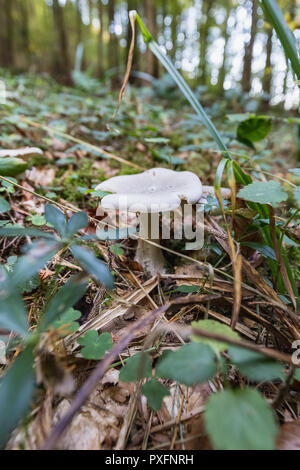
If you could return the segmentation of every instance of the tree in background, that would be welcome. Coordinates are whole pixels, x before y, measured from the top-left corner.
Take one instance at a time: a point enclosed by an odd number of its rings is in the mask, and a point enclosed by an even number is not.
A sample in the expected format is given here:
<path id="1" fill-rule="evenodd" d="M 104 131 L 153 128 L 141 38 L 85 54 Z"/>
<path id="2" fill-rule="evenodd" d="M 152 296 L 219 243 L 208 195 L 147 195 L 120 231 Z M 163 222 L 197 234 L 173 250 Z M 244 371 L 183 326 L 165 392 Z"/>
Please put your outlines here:
<path id="1" fill-rule="evenodd" d="M 60 80 L 66 84 L 71 84 L 71 74 L 70 61 L 68 47 L 68 39 L 65 27 L 63 8 L 61 6 L 58 0 L 53 0 L 53 12 L 54 26 L 56 31 L 57 37 L 54 64 L 55 68 L 53 73 L 58 76 Z"/>
<path id="2" fill-rule="evenodd" d="M 155 5 L 153 0 L 144 0 L 144 6 L 146 19 L 148 28 L 153 36 L 156 37 L 157 35 L 157 29 L 156 12 Z M 158 64 L 156 59 L 149 49 L 146 53 L 146 72 L 152 76 L 157 78 L 159 73 Z"/>
<path id="3" fill-rule="evenodd" d="M 251 24 L 251 28 L 250 37 L 249 41 L 245 44 L 244 59 L 242 79 L 242 88 L 245 93 L 249 93 L 251 91 L 252 73 L 253 49 L 257 31 L 257 23 L 258 19 L 257 6 L 257 0 L 252 0 Z"/>
<path id="4" fill-rule="evenodd" d="M 0 62 L 2 66 L 7 67 L 14 67 L 14 33 L 13 10 L 14 6 L 15 8 L 14 0 L 0 0 L 0 57 Z"/>

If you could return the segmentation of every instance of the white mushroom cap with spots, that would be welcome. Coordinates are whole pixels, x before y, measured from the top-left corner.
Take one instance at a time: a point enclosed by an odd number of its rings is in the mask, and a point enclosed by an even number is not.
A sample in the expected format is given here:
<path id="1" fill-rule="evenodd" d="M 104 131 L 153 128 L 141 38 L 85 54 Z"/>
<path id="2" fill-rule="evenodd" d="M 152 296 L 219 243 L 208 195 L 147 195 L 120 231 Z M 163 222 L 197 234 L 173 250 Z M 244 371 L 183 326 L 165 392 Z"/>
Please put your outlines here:
<path id="1" fill-rule="evenodd" d="M 154 213 L 174 210 L 180 206 L 181 200 L 185 200 L 189 203 L 194 203 L 198 201 L 202 194 L 202 185 L 198 176 L 191 172 L 187 171 L 179 172 L 163 168 L 155 168 L 139 174 L 133 175 L 116 176 L 98 185 L 95 189 L 115 193 L 105 196 L 101 201 L 101 207 L 104 209 L 115 209 L 126 210 L 130 212 Z"/>

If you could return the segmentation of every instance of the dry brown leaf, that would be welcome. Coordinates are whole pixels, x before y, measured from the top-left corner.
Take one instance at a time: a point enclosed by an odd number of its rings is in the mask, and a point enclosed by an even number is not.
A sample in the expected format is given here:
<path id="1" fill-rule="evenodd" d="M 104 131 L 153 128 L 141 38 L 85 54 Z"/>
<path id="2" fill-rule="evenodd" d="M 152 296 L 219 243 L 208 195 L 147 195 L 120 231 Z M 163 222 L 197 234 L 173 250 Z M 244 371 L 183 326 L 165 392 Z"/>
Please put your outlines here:
<path id="1" fill-rule="evenodd" d="M 280 433 L 277 442 L 276 448 L 279 450 L 300 450 L 300 419 L 299 419 L 292 422 L 282 425 L 280 429 Z"/>
<path id="2" fill-rule="evenodd" d="M 27 178 L 37 186 L 48 186 L 52 184 L 55 177 L 55 169 L 53 168 L 37 167 L 32 167 L 32 169 L 28 170 L 26 170 L 25 174 Z"/>

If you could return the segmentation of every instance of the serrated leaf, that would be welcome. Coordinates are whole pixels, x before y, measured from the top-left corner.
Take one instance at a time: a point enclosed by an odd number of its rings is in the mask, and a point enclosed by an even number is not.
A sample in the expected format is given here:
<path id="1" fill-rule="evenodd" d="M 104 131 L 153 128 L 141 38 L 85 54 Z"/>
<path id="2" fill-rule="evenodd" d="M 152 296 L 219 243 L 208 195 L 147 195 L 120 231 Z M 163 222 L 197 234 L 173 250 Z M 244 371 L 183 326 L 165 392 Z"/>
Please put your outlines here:
<path id="1" fill-rule="evenodd" d="M 287 200 L 288 196 L 286 192 L 282 190 L 280 183 L 276 181 L 270 181 L 266 182 L 255 182 L 248 185 L 243 188 L 238 192 L 237 196 L 242 199 L 253 202 L 264 204 L 268 204 L 275 205 L 283 201 Z"/>
<path id="2" fill-rule="evenodd" d="M 58 318 L 64 314 L 68 310 L 76 304 L 79 299 L 83 296 L 86 290 L 87 286 L 87 282 L 83 282 L 81 278 L 77 276 L 73 276 L 58 292 L 50 302 L 46 309 L 43 317 L 41 323 L 40 329 L 43 331 Z"/>
<path id="3" fill-rule="evenodd" d="M 148 404 L 152 409 L 154 411 L 158 411 L 160 410 L 162 405 L 162 401 L 164 397 L 170 395 L 170 393 L 169 389 L 162 384 L 157 380 L 154 378 L 144 384 L 141 390 L 144 395 L 146 396 Z"/>
<path id="4" fill-rule="evenodd" d="M 199 343 L 190 343 L 180 347 L 177 351 L 168 351 L 162 355 L 157 365 L 156 372 L 157 376 L 171 379 L 183 384 L 190 386 L 205 382 L 214 376 L 216 372 L 216 366 L 215 355 L 213 351 L 209 346 Z"/>
<path id="5" fill-rule="evenodd" d="M 10 204 L 2 197 L 0 195 L 0 213 L 4 213 L 8 212 L 11 208 Z"/>
<path id="6" fill-rule="evenodd" d="M 257 352 L 231 345 L 228 349 L 228 351 L 232 361 L 237 367 L 241 373 L 249 379 L 258 382 L 270 381 L 275 379 L 279 379 L 283 380 L 285 376 L 282 364 Z"/>
<path id="7" fill-rule="evenodd" d="M 108 288 L 112 289 L 114 286 L 114 280 L 112 275 L 106 264 L 103 262 L 98 260 L 95 256 L 91 251 L 78 245 L 74 245 L 70 248 L 73 255 L 79 262 L 84 269 L 93 277 L 97 280 L 102 283 Z"/>
<path id="8" fill-rule="evenodd" d="M 228 326 L 215 320 L 208 319 L 206 320 L 200 320 L 196 322 L 192 322 L 192 327 L 195 329 L 200 329 L 205 330 L 209 332 L 226 336 L 230 339 L 239 339 L 239 335 Z M 214 340 L 195 335 L 194 334 L 191 338 L 193 342 L 207 344 L 215 351 L 219 353 L 226 350 L 228 347 L 227 343 Z"/>
<path id="9" fill-rule="evenodd" d="M 147 378 L 152 376 L 152 365 L 151 360 L 148 354 L 142 353 L 140 352 L 131 357 L 126 363 L 124 367 L 120 371 L 119 379 L 124 382 L 129 382 L 138 380 L 142 378 Z"/>
<path id="10" fill-rule="evenodd" d="M 210 397 L 207 403 L 205 418 L 205 426 L 215 450 L 273 450 L 275 447 L 275 441 L 277 433 L 277 427 L 272 409 L 268 403 L 258 391 L 254 389 L 245 388 L 242 390 L 226 390 L 215 394 Z"/>
<path id="11" fill-rule="evenodd" d="M 34 381 L 33 361 L 34 361 L 32 349 L 29 348 L 20 353 L 20 354 L 0 382 L 0 414 L 1 418 L 0 435 L 0 448 L 4 447 L 11 433 L 17 425 L 20 419 L 25 416 L 26 412 L 28 411 L 34 390 Z"/>
<path id="12" fill-rule="evenodd" d="M 113 344 L 112 337 L 109 333 L 105 332 L 98 335 L 98 332 L 95 330 L 91 330 L 86 333 L 83 337 L 78 339 L 77 341 L 79 345 L 84 346 L 82 350 L 81 349 L 81 354 L 84 358 L 98 360 L 102 358 L 108 350 L 112 348 Z"/>
<path id="13" fill-rule="evenodd" d="M 45 218 L 47 222 L 53 225 L 53 226 L 60 235 L 61 237 L 65 237 L 66 233 L 67 222 L 66 219 L 65 215 L 58 209 L 53 205 L 49 204 L 48 203 L 45 207 Z"/>
<path id="14" fill-rule="evenodd" d="M 80 325 L 79 322 L 75 321 L 81 317 L 81 312 L 72 308 L 70 308 L 57 320 L 53 322 L 52 327 L 55 329 L 59 330 L 60 335 L 63 336 L 73 333 L 77 331 Z"/>
<path id="15" fill-rule="evenodd" d="M 70 238 L 72 236 L 79 231 L 79 230 L 88 226 L 88 217 L 86 213 L 84 212 L 78 212 L 73 215 L 68 222 L 67 227 L 67 234 Z"/>

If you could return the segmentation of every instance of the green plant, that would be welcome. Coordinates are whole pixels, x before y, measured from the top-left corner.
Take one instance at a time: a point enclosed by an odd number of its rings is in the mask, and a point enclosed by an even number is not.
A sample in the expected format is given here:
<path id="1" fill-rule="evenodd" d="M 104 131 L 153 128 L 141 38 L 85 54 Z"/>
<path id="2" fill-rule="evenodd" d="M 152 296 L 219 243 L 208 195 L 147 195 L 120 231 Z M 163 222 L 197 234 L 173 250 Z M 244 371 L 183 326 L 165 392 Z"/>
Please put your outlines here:
<path id="1" fill-rule="evenodd" d="M 34 384 L 34 351 L 39 342 L 40 337 L 49 327 L 58 328 L 65 325 L 69 328 L 67 332 L 74 331 L 77 327 L 73 320 L 78 319 L 78 313 L 71 308 L 85 293 L 90 275 L 110 289 L 114 286 L 113 277 L 106 265 L 97 259 L 91 251 L 81 245 L 85 242 L 83 237 L 77 237 L 77 232 L 88 225 L 88 216 L 83 212 L 78 212 L 67 220 L 64 214 L 54 206 L 48 204 L 45 209 L 45 216 L 46 222 L 52 225 L 57 232 L 55 235 L 32 228 L 27 228 L 16 226 L 0 228 L 0 234 L 7 237 L 14 236 L 31 236 L 39 239 L 26 247 L 26 253 L 17 259 L 9 260 L 8 266 L 0 266 L 0 327 L 10 330 L 18 337 L 19 348 L 21 352 L 1 380 L 0 387 L 0 411 L 1 417 L 0 440 L 0 447 L 3 447 L 10 433 L 28 410 L 35 389 Z M 46 305 L 34 332 L 29 329 L 26 308 L 21 296 L 21 292 L 27 289 L 26 285 L 35 278 L 36 274 L 59 250 L 67 250 L 68 248 L 83 268 L 83 272 L 70 278 L 67 282 Z"/>

